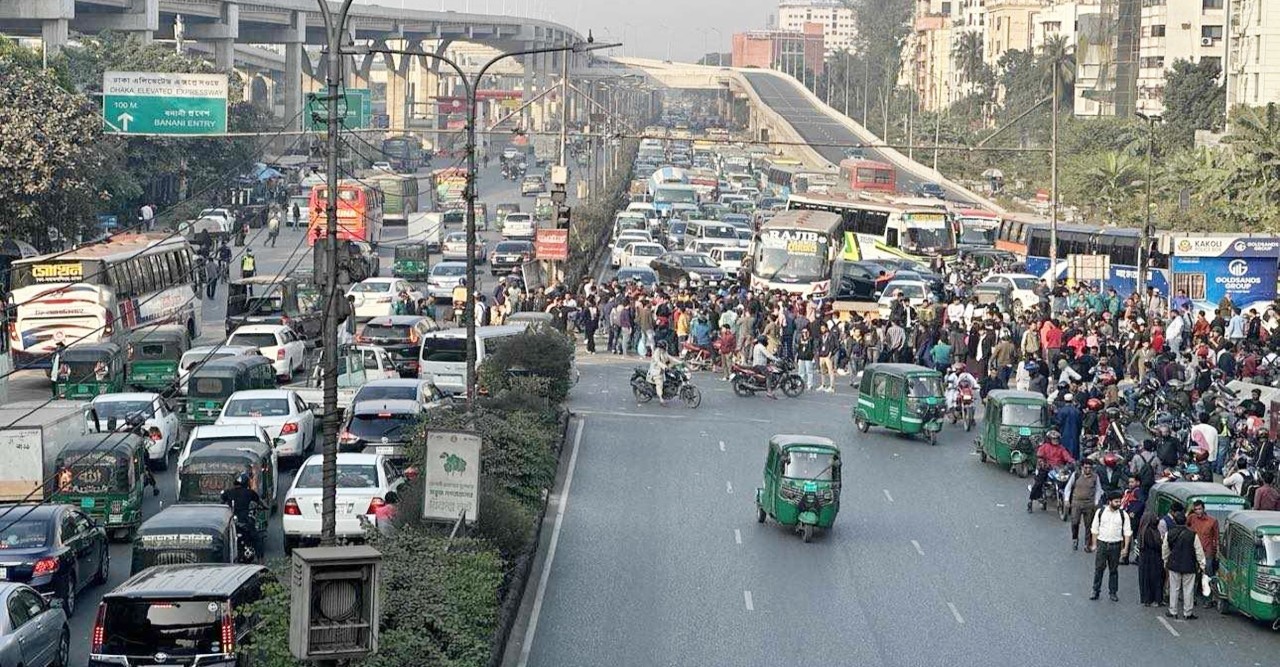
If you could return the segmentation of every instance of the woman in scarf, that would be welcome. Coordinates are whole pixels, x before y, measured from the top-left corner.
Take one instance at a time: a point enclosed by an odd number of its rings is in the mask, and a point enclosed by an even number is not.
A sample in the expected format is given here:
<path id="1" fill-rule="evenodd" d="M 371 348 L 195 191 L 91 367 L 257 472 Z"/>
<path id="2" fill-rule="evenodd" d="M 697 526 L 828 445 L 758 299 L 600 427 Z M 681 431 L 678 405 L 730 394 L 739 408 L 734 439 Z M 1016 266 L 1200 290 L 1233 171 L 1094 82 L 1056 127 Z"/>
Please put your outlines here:
<path id="1" fill-rule="evenodd" d="M 1165 573 L 1162 554 L 1162 541 L 1159 527 L 1160 519 L 1155 510 L 1155 503 L 1147 503 L 1139 523 L 1137 535 L 1138 547 L 1138 574 L 1140 601 L 1143 606 L 1160 606 L 1163 597 Z"/>

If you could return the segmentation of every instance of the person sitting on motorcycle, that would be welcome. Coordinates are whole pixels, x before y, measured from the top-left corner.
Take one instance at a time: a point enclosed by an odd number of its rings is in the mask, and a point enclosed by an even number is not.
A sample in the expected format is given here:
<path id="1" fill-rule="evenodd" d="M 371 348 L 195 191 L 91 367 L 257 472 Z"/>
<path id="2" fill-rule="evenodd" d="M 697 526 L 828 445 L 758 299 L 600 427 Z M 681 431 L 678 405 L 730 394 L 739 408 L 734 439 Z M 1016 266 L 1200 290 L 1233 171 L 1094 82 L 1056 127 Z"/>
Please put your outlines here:
<path id="1" fill-rule="evenodd" d="M 769 398 L 775 399 L 774 390 L 776 384 L 773 373 L 769 367 L 769 363 L 779 361 L 778 357 L 768 351 L 767 346 L 768 338 L 760 334 L 751 350 L 751 364 L 756 372 L 760 374 L 765 378 L 766 394 Z"/>
<path id="2" fill-rule="evenodd" d="M 945 397 L 948 410 L 955 410 L 961 387 L 967 387 L 971 392 L 978 387 L 978 380 L 969 372 L 964 364 L 956 363 L 946 377 L 946 386 Z"/>
<path id="3" fill-rule="evenodd" d="M 661 404 L 666 405 L 664 390 L 666 371 L 677 363 L 677 360 L 670 356 L 664 346 L 656 346 L 652 354 L 647 379 L 654 385 Z"/>
<path id="4" fill-rule="evenodd" d="M 1060 443 L 1060 433 L 1056 430 L 1050 430 L 1045 435 L 1045 439 L 1036 449 L 1037 470 L 1035 480 L 1031 488 L 1027 509 L 1028 513 L 1032 512 L 1032 503 L 1043 497 L 1043 490 L 1051 470 L 1074 463 L 1074 458 L 1066 448 Z"/>
<path id="5" fill-rule="evenodd" d="M 268 510 L 257 492 L 249 487 L 250 476 L 246 471 L 236 476 L 233 487 L 225 490 L 221 493 L 221 501 L 233 510 L 237 527 L 246 532 L 243 538 L 249 541 L 257 554 L 263 554 L 253 513 L 253 509 Z"/>
<path id="6" fill-rule="evenodd" d="M 1240 406 L 1243 408 L 1246 415 L 1261 418 L 1265 415 L 1266 407 L 1261 400 L 1261 390 L 1257 389 L 1253 389 L 1250 398 L 1241 401 Z"/>
<path id="7" fill-rule="evenodd" d="M 1106 433 L 1106 421 L 1104 417 L 1102 400 L 1095 396 L 1084 401 L 1081 436 L 1083 441 L 1091 441 L 1095 439 L 1101 439 Z"/>

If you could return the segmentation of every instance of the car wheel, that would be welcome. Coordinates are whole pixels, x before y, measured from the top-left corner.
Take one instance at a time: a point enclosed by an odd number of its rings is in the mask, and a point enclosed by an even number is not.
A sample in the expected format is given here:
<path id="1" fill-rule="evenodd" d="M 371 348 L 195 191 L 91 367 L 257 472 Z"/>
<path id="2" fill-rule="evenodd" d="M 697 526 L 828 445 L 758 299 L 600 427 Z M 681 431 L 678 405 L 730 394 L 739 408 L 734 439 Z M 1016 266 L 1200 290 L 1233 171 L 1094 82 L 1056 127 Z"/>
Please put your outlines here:
<path id="1" fill-rule="evenodd" d="M 74 581 L 76 580 L 76 574 L 73 569 L 63 580 L 62 586 L 58 596 L 62 603 L 65 614 L 69 618 L 74 614 L 76 598 L 76 594 Z"/>
<path id="2" fill-rule="evenodd" d="M 108 545 L 103 543 L 103 555 L 101 565 L 92 582 L 96 585 L 106 584 L 109 578 L 110 566 L 110 554 Z"/>
<path id="3" fill-rule="evenodd" d="M 64 625 L 60 635 L 57 649 L 53 660 L 50 667 L 66 667 L 69 660 L 69 629 Z"/>
<path id="4" fill-rule="evenodd" d="M 283 539 L 283 551 L 286 556 L 290 556 L 293 550 L 298 546 L 298 542 L 297 538 L 292 538 L 286 535 Z"/>

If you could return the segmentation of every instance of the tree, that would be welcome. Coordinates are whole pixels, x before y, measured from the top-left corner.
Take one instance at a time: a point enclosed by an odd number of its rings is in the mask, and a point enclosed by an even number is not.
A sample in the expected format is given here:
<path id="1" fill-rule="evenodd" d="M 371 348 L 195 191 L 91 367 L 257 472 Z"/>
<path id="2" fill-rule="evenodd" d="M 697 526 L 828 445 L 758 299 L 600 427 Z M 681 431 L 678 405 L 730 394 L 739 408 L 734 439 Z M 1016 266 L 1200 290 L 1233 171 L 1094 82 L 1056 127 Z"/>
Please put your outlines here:
<path id="1" fill-rule="evenodd" d="M 1280 208 L 1280 108 L 1273 102 L 1262 109 L 1243 107 L 1234 114 L 1231 133 L 1223 140 L 1233 148 L 1233 161 L 1230 175 L 1227 180 L 1228 198 L 1238 207 L 1241 222 L 1257 229 L 1275 230 L 1277 212 Z"/>
<path id="2" fill-rule="evenodd" d="M 1085 173 L 1085 181 L 1097 202 L 1106 208 L 1108 215 L 1108 222 L 1114 222 L 1115 211 L 1120 205 L 1129 201 L 1143 184 L 1142 176 L 1144 169 L 1139 160 L 1125 153 L 1114 151 L 1108 151 L 1100 156 L 1097 165 Z"/>
<path id="3" fill-rule="evenodd" d="M 992 73 L 984 58 L 983 33 L 975 31 L 964 31 L 955 42 L 951 54 L 955 67 L 959 72 L 962 83 L 969 84 L 972 94 L 968 96 L 971 106 L 975 97 L 982 98 L 989 102 L 994 102 L 990 97 L 991 90 L 989 84 L 993 77 Z M 972 105 L 968 111 L 973 112 Z"/>
<path id="4" fill-rule="evenodd" d="M 864 59 L 865 88 L 874 95 L 881 112 L 881 134 L 887 133 L 889 124 L 890 108 L 902 60 L 901 55 L 910 27 L 912 4 L 901 0 L 861 0 L 856 3 L 849 3 L 853 11 L 857 34 L 854 48 Z M 869 120 L 864 118 L 861 123 L 868 126 Z"/>
<path id="5" fill-rule="evenodd" d="M 1037 57 L 1037 65 L 1041 72 L 1042 82 L 1046 94 L 1052 94 L 1053 88 L 1053 78 L 1056 72 L 1058 84 L 1059 101 L 1068 103 L 1074 98 L 1074 86 L 1076 66 L 1072 45 L 1064 35 L 1056 35 L 1048 38 Z"/>
<path id="6" fill-rule="evenodd" d="M 1203 58 L 1197 63 L 1181 60 L 1176 60 L 1166 75 L 1164 102 L 1163 144 L 1167 147 L 1189 148 L 1193 145 L 1195 130 L 1221 130 L 1225 113 L 1225 86 L 1218 83 L 1221 71 L 1216 59 Z"/>

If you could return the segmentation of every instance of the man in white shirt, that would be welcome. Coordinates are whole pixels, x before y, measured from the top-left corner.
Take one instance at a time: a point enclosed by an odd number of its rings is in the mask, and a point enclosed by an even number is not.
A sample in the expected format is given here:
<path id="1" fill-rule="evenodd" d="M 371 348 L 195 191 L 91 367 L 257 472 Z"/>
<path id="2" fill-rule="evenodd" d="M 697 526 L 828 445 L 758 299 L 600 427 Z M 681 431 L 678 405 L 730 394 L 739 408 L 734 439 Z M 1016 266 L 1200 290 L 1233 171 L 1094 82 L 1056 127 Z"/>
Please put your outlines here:
<path id="1" fill-rule="evenodd" d="M 1118 601 L 1118 571 L 1119 561 L 1127 555 L 1132 536 L 1131 522 L 1127 514 L 1121 508 L 1122 494 L 1113 491 L 1107 497 L 1107 504 L 1095 512 L 1092 522 L 1091 538 L 1096 556 L 1091 601 L 1099 598 L 1104 570 L 1109 570 L 1108 590 L 1111 601 Z"/>

